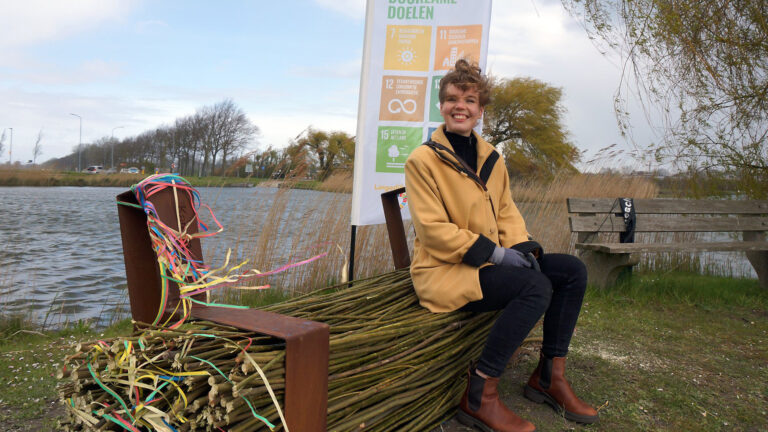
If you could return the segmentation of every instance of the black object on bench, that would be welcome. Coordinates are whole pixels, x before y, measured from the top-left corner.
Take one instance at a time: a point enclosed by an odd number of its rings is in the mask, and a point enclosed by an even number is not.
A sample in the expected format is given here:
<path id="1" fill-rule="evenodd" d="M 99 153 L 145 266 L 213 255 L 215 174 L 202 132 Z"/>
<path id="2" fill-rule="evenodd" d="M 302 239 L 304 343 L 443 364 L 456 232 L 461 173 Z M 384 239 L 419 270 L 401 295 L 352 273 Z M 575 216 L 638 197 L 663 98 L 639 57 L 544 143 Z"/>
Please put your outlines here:
<path id="1" fill-rule="evenodd" d="M 671 252 L 698 252 L 711 251 L 734 252 L 743 251 L 756 271 L 761 286 L 768 289 L 768 242 L 764 233 L 768 230 L 768 200 L 701 200 L 679 199 L 634 199 L 636 222 L 634 231 L 638 233 L 655 232 L 742 232 L 742 241 L 707 242 L 640 243 L 621 243 L 617 241 L 603 241 L 597 238 L 598 233 L 625 233 L 625 225 L 618 199 L 602 198 L 595 199 L 567 198 L 571 232 L 577 233 L 576 249 L 589 270 L 589 283 L 600 288 L 613 285 L 621 272 L 639 262 L 639 253 Z"/>

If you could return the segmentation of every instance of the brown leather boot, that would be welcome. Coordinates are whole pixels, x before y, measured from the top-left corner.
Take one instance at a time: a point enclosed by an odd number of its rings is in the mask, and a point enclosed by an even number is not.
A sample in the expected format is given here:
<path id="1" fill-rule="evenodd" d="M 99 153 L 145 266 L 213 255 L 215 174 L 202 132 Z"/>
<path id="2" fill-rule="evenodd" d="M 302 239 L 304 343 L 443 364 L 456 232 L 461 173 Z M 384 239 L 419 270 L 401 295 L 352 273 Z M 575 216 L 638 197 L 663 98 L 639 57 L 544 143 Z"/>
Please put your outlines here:
<path id="1" fill-rule="evenodd" d="M 559 413 L 563 413 L 565 418 L 572 421 L 589 424 L 597 422 L 599 418 L 597 411 L 589 405 L 578 398 L 575 394 L 564 375 L 566 358 L 562 357 L 548 358 L 542 353 L 537 367 L 530 378 L 524 390 L 525 397 L 537 403 L 545 402 Z"/>
<path id="2" fill-rule="evenodd" d="M 458 420 L 464 425 L 476 427 L 485 432 L 532 432 L 536 430 L 533 424 L 519 417 L 505 406 L 499 399 L 497 389 L 499 378 L 484 378 L 476 374 L 475 370 L 472 366 L 468 372 L 468 381 L 467 388 L 462 398 L 457 416 Z"/>

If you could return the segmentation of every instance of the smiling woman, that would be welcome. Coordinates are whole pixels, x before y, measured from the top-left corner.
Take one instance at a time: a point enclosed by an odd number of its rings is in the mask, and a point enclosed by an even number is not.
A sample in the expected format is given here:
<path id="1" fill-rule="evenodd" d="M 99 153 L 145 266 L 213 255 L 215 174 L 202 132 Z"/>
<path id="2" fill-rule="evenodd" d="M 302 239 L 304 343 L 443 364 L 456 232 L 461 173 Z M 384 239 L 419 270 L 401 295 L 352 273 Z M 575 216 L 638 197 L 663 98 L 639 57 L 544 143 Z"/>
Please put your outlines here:
<path id="1" fill-rule="evenodd" d="M 532 432 L 536 427 L 513 412 L 498 399 L 497 383 L 512 356 L 544 313 L 543 340 L 540 361 L 525 387 L 525 396 L 536 403 L 547 403 L 569 420 L 582 423 L 595 423 L 598 419 L 597 411 L 575 395 L 564 375 L 565 360 L 586 289 L 586 268 L 578 258 L 567 254 L 545 253 L 540 244 L 531 240 L 524 220 L 512 199 L 507 171 L 494 147 L 473 131 L 490 99 L 490 83 L 477 66 L 460 59 L 453 69 L 440 80 L 440 112 L 446 122 L 431 135 L 430 141 L 412 151 L 405 165 L 405 182 L 416 239 L 410 268 L 414 289 L 422 306 L 436 313 L 463 311 L 481 313 L 501 311 L 488 336 L 479 359 L 468 368 L 466 389 L 459 405 L 458 419 L 463 423 L 484 430 L 507 432 Z"/>

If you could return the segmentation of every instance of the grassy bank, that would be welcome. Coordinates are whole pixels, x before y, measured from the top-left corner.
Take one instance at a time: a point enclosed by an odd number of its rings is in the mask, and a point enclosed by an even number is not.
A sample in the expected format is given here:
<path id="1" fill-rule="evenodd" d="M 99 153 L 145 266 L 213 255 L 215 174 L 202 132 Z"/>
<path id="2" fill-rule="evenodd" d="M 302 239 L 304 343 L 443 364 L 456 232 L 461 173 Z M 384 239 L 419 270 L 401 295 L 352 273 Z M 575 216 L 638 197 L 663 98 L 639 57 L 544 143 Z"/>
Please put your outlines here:
<path id="1" fill-rule="evenodd" d="M 607 291 L 588 290 L 568 361 L 567 376 L 582 398 L 600 408 L 600 423 L 590 426 L 582 426 L 566 421 L 547 406 L 533 404 L 522 396 L 523 386 L 538 360 L 538 352 L 528 352 L 521 356 L 518 364 L 509 368 L 502 379 L 502 395 L 507 404 L 520 415 L 534 422 L 541 432 L 569 430 L 616 431 L 765 431 L 768 420 L 768 292 L 761 290 L 754 280 L 708 277 L 683 273 L 646 274 L 621 287 Z M 445 432 L 470 431 L 452 420 L 442 428 Z"/>
<path id="2" fill-rule="evenodd" d="M 115 187 L 128 187 L 139 182 L 150 174 L 129 174 L 125 173 L 113 174 L 92 174 L 62 171 L 55 171 L 44 169 L 19 169 L 0 167 L 0 186 L 42 186 L 46 187 L 61 186 Z M 258 178 L 245 178 L 208 176 L 206 177 L 185 177 L 194 187 L 239 187 L 254 186 L 266 180 Z"/>
<path id="3" fill-rule="evenodd" d="M 44 169 L 0 167 L 0 186 L 41 186 L 45 187 L 62 186 L 119 187 L 129 187 L 139 182 L 150 174 L 91 174 L 66 171 L 57 171 Z M 290 180 L 249 177 L 245 178 L 239 177 L 207 176 L 202 177 L 190 176 L 184 176 L 194 187 L 252 187 L 263 183 L 270 186 L 338 192 L 351 193 L 352 187 L 352 173 L 345 171 L 334 174 L 324 181 L 294 179 Z"/>
<path id="4" fill-rule="evenodd" d="M 522 387 L 537 359 L 537 351 L 526 352 L 506 372 L 501 383 L 502 397 L 519 414 L 535 422 L 540 431 L 582 430 L 603 431 L 715 431 L 719 430 L 750 431 L 764 430 L 768 413 L 768 293 L 759 289 L 756 281 L 702 276 L 682 273 L 640 275 L 623 286 L 607 291 L 589 289 L 569 357 L 568 377 L 584 399 L 600 407 L 601 423 L 591 426 L 580 426 L 565 421 L 546 406 L 532 404 L 522 397 Z M 27 431 L 54 430 L 55 420 L 63 411 L 57 401 L 54 376 L 56 368 L 73 343 L 127 333 L 130 328 L 124 323 L 99 333 L 80 328 L 57 333 L 40 334 L 9 328 L 0 331 L 0 382 L 8 389 L 0 397 L 0 420 L 6 430 Z M 442 431 L 469 431 L 453 420 L 442 425 Z"/>
<path id="5" fill-rule="evenodd" d="M 43 333 L 23 328 L 22 322 L 4 320 L 0 324 L 0 384 L 4 388 L 0 393 L 0 423 L 5 431 L 56 431 L 56 422 L 64 413 L 64 409 L 58 400 L 55 375 L 65 356 L 71 354 L 73 346 L 80 342 L 90 341 L 101 338 L 106 338 L 130 333 L 131 325 L 128 319 L 98 332 L 85 325 L 76 325 L 59 331 Z"/>
<path id="6" fill-rule="evenodd" d="M 136 183 L 144 177 L 140 174 L 91 174 L 40 169 L 17 169 L 4 167 L 6 168 L 0 168 L 0 186 L 42 186 L 46 187 L 57 186 L 75 186 L 126 187 Z"/>

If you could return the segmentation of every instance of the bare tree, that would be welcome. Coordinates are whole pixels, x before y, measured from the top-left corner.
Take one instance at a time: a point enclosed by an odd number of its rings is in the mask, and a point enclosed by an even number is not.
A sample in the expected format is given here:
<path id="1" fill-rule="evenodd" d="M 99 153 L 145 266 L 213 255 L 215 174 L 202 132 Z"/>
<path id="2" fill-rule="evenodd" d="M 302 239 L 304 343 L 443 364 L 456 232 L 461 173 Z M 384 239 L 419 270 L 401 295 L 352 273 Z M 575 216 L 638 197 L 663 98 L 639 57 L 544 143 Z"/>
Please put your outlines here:
<path id="1" fill-rule="evenodd" d="M 156 164 L 164 170 L 170 170 L 170 168 L 174 159 L 175 146 L 174 139 L 174 133 L 171 127 L 165 125 L 156 129 L 154 134 L 155 138 L 155 142 L 154 143 L 158 150 Z"/>
<path id="2" fill-rule="evenodd" d="M 179 149 L 179 155 L 180 163 L 179 172 L 185 175 L 190 175 L 195 173 L 195 169 L 198 149 L 200 142 L 198 134 L 198 130 L 194 116 L 189 116 L 176 120 L 174 128 L 174 140 Z"/>
<path id="3" fill-rule="evenodd" d="M 222 166 L 226 165 L 228 156 L 236 156 L 246 148 L 254 139 L 258 135 L 259 131 L 258 127 L 252 124 L 251 122 L 242 110 L 237 108 L 228 119 L 227 123 L 223 129 L 222 154 Z"/>
<path id="4" fill-rule="evenodd" d="M 41 143 L 43 136 L 43 132 L 42 128 L 41 128 L 38 133 L 33 149 L 33 164 L 36 164 L 36 161 L 38 157 L 42 154 L 42 147 Z"/>
<path id="5" fill-rule="evenodd" d="M 144 166 L 150 170 L 158 167 L 167 169 L 173 161 L 179 163 L 175 170 L 183 175 L 210 175 L 220 167 L 226 168 L 227 161 L 241 156 L 244 149 L 253 142 L 259 131 L 246 115 L 232 100 L 228 99 L 214 105 L 201 107 L 194 114 L 178 119 L 171 125 L 163 125 L 153 130 L 145 131 L 134 137 L 127 137 L 119 141 L 105 138 L 83 146 L 82 155 L 85 161 L 95 163 L 110 154 L 113 146 L 116 161 L 133 166 Z M 62 161 L 57 159 L 49 164 L 55 166 Z"/>
<path id="6" fill-rule="evenodd" d="M 243 111 L 229 98 L 212 106 L 206 106 L 199 110 L 197 118 L 203 130 L 204 165 L 207 166 L 209 156 L 211 160 L 209 173 L 214 174 L 218 157 L 222 154 L 222 166 L 226 164 L 227 157 L 241 150 L 252 140 L 254 135 L 258 132 L 258 128 L 252 124 Z"/>

